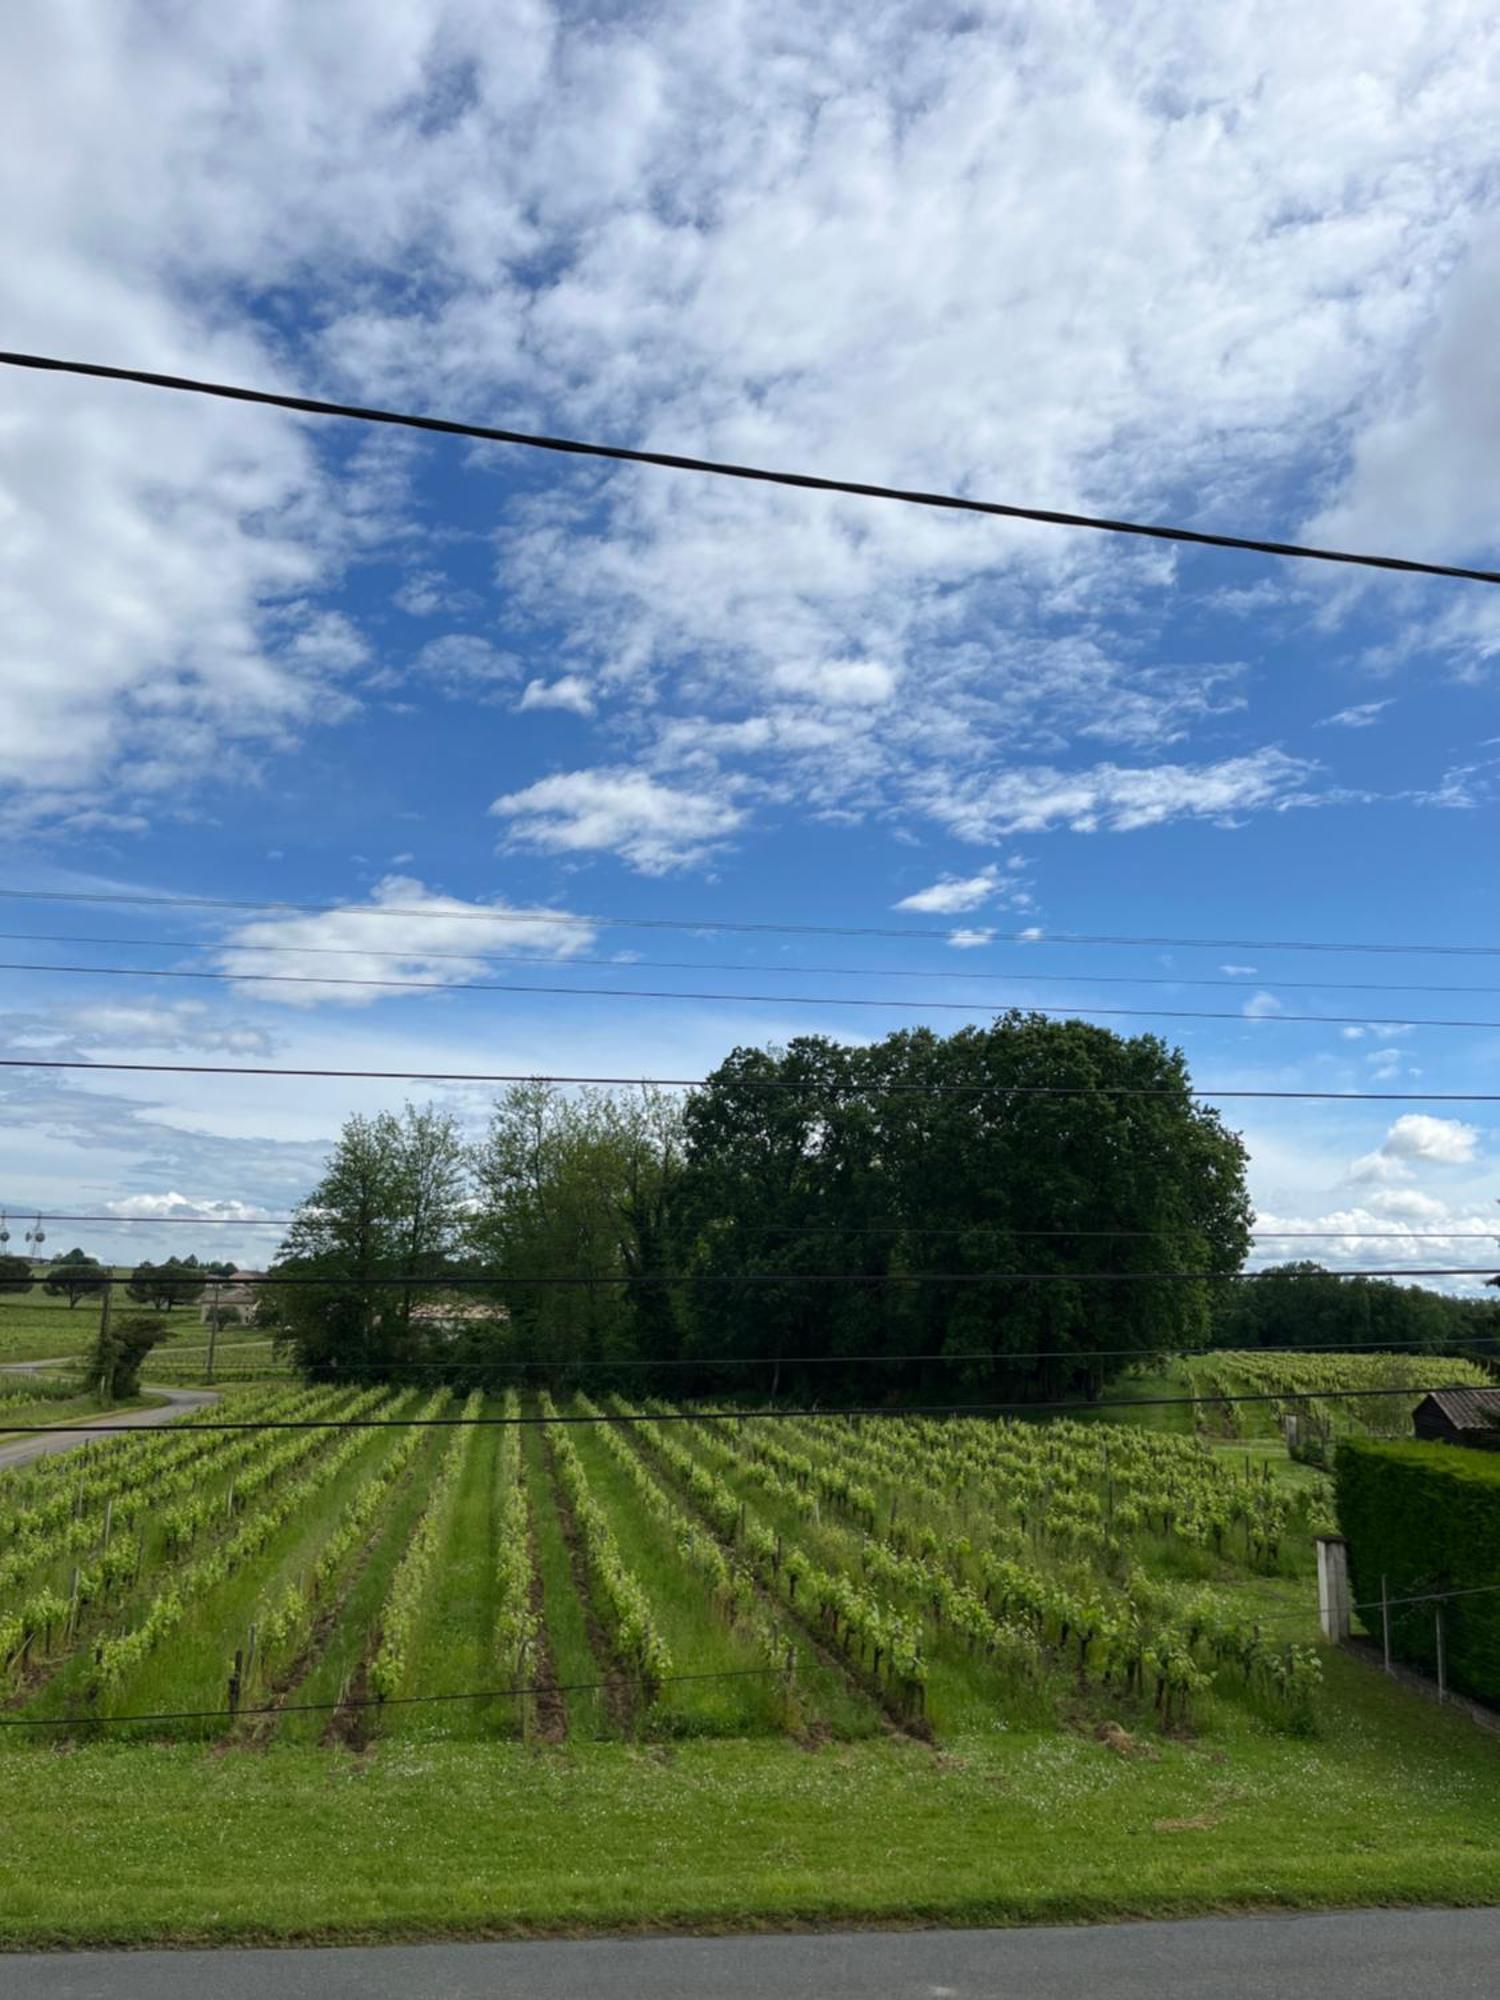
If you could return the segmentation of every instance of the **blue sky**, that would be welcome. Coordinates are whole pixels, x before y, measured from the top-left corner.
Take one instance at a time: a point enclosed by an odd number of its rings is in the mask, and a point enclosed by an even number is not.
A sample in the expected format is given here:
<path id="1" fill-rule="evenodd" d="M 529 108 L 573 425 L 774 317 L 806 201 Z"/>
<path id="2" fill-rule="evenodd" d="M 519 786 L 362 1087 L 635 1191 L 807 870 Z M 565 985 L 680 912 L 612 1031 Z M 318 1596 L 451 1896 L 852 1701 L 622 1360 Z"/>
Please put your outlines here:
<path id="1" fill-rule="evenodd" d="M 773 993 L 772 1003 L 361 990 L 0 971 L 3 1052 L 124 1060 L 692 1074 L 737 1044 L 812 1030 L 872 1036 L 923 1013 L 795 1002 L 832 991 L 954 1003 L 1222 1009 L 1226 1021 L 1162 1021 L 1205 1084 L 1433 1092 L 1500 1089 L 1500 1030 L 1394 1029 L 1392 1016 L 1499 1018 L 1500 959 L 1064 945 L 1055 933 L 1481 944 L 1493 938 L 1499 594 L 358 431 L 132 390 L 20 375 L 0 383 L 0 887 L 331 904 L 311 917 L 7 899 L 5 928 L 32 937 L 0 957 L 98 965 Z M 1495 87 L 1500 31 L 1483 7 L 906 6 L 415 4 L 395 10 L 80 5 L 27 18 L 1 91 L 13 144 L 0 276 L 6 344 L 861 478 L 1494 565 L 1500 485 Z M 0 1202 L 117 1213 L 285 1213 L 348 1112 L 401 1099 L 400 1086 L 14 1073 L 0 1087 Z M 1482 1262 L 1495 1193 L 1490 1107 L 1346 1103 L 1239 1106 L 1263 1226 L 1397 1232 L 1312 1246 L 1334 1263 Z M 586 915 L 903 930 L 863 939 L 559 923 Z M 99 1250 L 160 1252 L 190 1230 L 76 1230 Z M 1468 992 L 1345 992 L 1338 981 L 1466 986 Z M 1279 1021 L 1291 1012 L 1372 1016 L 1369 1030 Z M 227 1229 L 211 1239 L 246 1257 L 264 1237 Z"/>

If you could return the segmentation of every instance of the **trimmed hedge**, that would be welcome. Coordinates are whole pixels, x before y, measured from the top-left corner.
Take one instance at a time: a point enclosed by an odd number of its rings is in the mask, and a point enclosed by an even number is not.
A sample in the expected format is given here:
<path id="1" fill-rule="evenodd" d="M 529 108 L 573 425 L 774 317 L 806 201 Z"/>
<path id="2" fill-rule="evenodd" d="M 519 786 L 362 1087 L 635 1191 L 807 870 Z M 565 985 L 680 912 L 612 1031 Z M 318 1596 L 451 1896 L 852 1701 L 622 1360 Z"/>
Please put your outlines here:
<path id="1" fill-rule="evenodd" d="M 1385 1576 L 1392 1599 L 1439 1591 L 1477 1591 L 1500 1584 L 1500 1456 L 1457 1446 L 1351 1440 L 1339 1443 L 1335 1471 L 1338 1518 L 1348 1543 L 1352 1594 L 1367 1630 L 1379 1635 L 1381 1580 Z M 1458 1598 L 1442 1606 L 1448 1683 L 1482 1700 L 1500 1703 L 1500 1587 L 1492 1593 Z M 1423 1604 L 1391 1609 L 1392 1651 L 1399 1657 L 1433 1673 L 1436 1665 L 1435 1606 Z"/>

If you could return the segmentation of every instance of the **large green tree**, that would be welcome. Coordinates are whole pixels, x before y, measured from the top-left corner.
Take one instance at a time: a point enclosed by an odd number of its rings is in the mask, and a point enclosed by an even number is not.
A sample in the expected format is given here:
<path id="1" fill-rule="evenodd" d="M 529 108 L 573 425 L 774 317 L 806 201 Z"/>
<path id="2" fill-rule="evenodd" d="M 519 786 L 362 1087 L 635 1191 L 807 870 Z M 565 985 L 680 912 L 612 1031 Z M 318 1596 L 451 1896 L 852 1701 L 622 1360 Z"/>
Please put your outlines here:
<path id="1" fill-rule="evenodd" d="M 460 1263 L 468 1181 L 466 1156 L 454 1119 L 437 1109 L 407 1106 L 403 1113 L 349 1119 L 320 1182 L 298 1209 L 275 1261 L 273 1279 L 259 1317 L 276 1328 L 308 1373 L 322 1377 L 398 1373 L 402 1366 L 442 1353 L 441 1328 L 417 1310 L 443 1296 Z"/>
<path id="2" fill-rule="evenodd" d="M 83 1298 L 97 1295 L 104 1291 L 111 1279 L 111 1271 L 76 1247 L 53 1262 L 43 1280 L 43 1289 L 49 1296 L 66 1296 L 70 1309 L 75 1308 Z"/>
<path id="3" fill-rule="evenodd" d="M 1110 1370 L 1100 1350 L 1124 1358 L 1205 1340 L 1218 1277 L 1239 1268 L 1250 1240 L 1243 1146 L 1211 1109 L 1194 1100 L 1183 1056 L 1152 1035 L 1125 1039 L 1093 1024 L 1015 1013 L 946 1038 L 918 1029 L 861 1049 L 802 1037 L 781 1053 L 738 1050 L 690 1100 L 679 1218 L 698 1272 L 719 1282 L 694 1293 L 694 1346 L 705 1357 L 775 1353 L 785 1360 L 780 1376 L 841 1391 L 1042 1393 L 1099 1385 Z M 802 1357 L 850 1355 L 842 1370 Z"/>
<path id="4" fill-rule="evenodd" d="M 480 1337 L 512 1359 L 552 1364 L 558 1371 L 676 1355 L 679 1339 L 676 1303 L 667 1275 L 671 1268 L 671 1201 L 681 1165 L 680 1111 L 674 1099 L 658 1091 L 562 1093 L 542 1083 L 517 1084 L 502 1096 L 474 1160 L 478 1199 L 467 1234 L 475 1264 L 496 1279 L 494 1295 L 505 1307 L 508 1331 L 500 1342 L 487 1329 Z"/>

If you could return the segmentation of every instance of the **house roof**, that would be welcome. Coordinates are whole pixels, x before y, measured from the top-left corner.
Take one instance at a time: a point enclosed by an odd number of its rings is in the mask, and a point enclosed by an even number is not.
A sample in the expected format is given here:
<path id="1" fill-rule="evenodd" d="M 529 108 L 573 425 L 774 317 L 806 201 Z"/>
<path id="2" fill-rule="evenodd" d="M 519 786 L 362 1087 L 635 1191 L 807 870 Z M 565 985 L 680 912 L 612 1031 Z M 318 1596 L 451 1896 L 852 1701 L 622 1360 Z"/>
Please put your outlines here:
<path id="1" fill-rule="evenodd" d="M 1500 1425 L 1500 1389 L 1478 1388 L 1459 1388 L 1432 1392 L 1424 1399 L 1426 1403 L 1435 1405 L 1456 1430 L 1488 1430 Z"/>

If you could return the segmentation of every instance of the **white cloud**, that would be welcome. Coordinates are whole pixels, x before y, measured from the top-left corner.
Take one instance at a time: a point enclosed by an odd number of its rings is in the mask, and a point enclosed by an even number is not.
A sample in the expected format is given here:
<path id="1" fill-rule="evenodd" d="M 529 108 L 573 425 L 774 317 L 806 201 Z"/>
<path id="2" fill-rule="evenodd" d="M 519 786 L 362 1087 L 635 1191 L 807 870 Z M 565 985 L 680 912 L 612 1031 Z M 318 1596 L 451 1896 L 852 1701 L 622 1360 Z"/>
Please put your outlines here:
<path id="1" fill-rule="evenodd" d="M 269 1212 L 263 1207 L 233 1199 L 196 1197 L 173 1191 L 165 1193 L 141 1193 L 105 1201 L 103 1206 L 106 1213 L 123 1218 L 197 1218 L 215 1222 L 252 1221 L 265 1218 Z"/>
<path id="2" fill-rule="evenodd" d="M 252 1024 L 216 1015 L 204 1001 L 185 1000 L 174 1003 L 144 1000 L 88 1003 L 55 1009 L 44 1015 L 8 1015 L 2 1023 L 13 1048 L 87 1054 L 97 1059 L 124 1053 L 214 1053 L 239 1057 L 266 1057 L 275 1051 L 272 1036 Z"/>
<path id="3" fill-rule="evenodd" d="M 1211 525 L 1314 482 L 1350 539 L 1471 546 L 1495 518 L 1494 259 L 1475 221 L 1488 208 L 1496 19 L 1474 0 L 1427 12 L 1382 0 L 1329 26 L 1318 10 L 1247 9 L 1226 29 L 1193 6 L 1022 5 L 1004 18 L 899 7 L 850 32 L 846 8 L 681 0 L 582 19 L 544 0 L 493 10 L 429 0 L 376 14 L 351 2 L 172 12 L 87 1 L 27 12 L 0 83 L 11 180 L 0 208 L 7 329 L 15 344 L 456 410 L 507 410 L 639 442 L 1113 512 L 1165 511 L 1185 493 Z M 924 768 L 969 812 L 1001 758 L 1028 795 L 1090 740 L 1152 749 L 1233 720 L 1239 668 L 1216 658 L 1165 669 L 1130 615 L 1172 587 L 1175 557 L 1049 529 L 631 471 L 601 475 L 555 465 L 497 542 L 506 612 L 562 633 L 595 689 L 610 758 L 649 760 L 641 738 L 687 715 L 730 727 L 787 706 L 844 734 L 715 751 L 781 759 L 787 793 L 815 811 L 928 813 Z M 103 810 L 138 821 L 137 792 L 206 765 L 222 786 L 236 745 L 279 744 L 334 713 L 365 631 L 298 637 L 346 562 L 391 538 L 409 447 L 348 456 L 347 438 L 270 413 L 27 376 L 0 384 L 1 780 L 34 806 L 71 811 L 81 776 L 115 773 Z M 411 617 L 461 609 L 423 521 L 402 525 L 400 605 Z M 499 653 L 427 662 L 450 689 L 505 685 L 509 664 Z M 1025 826 L 1137 824 L 1107 800 L 1014 819 Z M 1201 771 L 1258 754 L 1238 732 L 1171 767 Z M 1443 643 L 1470 657 L 1500 640 L 1453 624 Z M 245 301 L 276 299 L 275 329 L 258 339 Z M 295 327 L 297 294 L 312 282 L 317 319 Z"/>
<path id="4" fill-rule="evenodd" d="M 970 877 L 943 876 L 937 882 L 898 901 L 893 908 L 922 913 L 959 914 L 976 908 L 995 897 L 999 883 L 999 868 L 992 863 L 978 874 Z"/>
<path id="5" fill-rule="evenodd" d="M 1340 727 L 1352 729 L 1363 729 L 1375 725 L 1384 711 L 1392 705 L 1392 697 L 1346 707 L 1321 719 L 1318 727 Z"/>
<path id="6" fill-rule="evenodd" d="M 1247 1019 L 1261 1019 L 1272 1018 L 1283 1012 L 1283 1003 L 1272 993 L 1262 990 L 1247 998 L 1242 1007 L 1242 1012 Z"/>
<path id="7" fill-rule="evenodd" d="M 1010 833 L 1064 827 L 1076 832 L 1131 831 L 1185 817 L 1227 820 L 1247 811 L 1302 803 L 1314 766 L 1273 748 L 1199 767 L 1165 763 L 1136 769 L 1107 764 L 1070 772 L 1040 766 L 955 778 L 940 772 L 918 774 L 912 789 L 927 811 L 962 838 L 981 842 Z"/>
<path id="8" fill-rule="evenodd" d="M 784 691 L 812 696 L 832 706 L 857 705 L 876 706 L 891 700 L 897 689 L 900 674 L 889 665 L 872 660 L 850 659 L 843 660 L 783 662 L 774 667 L 771 677 L 774 686 Z"/>
<path id="9" fill-rule="evenodd" d="M 268 916 L 237 926 L 215 954 L 221 970 L 243 976 L 291 973 L 316 980 L 308 985 L 249 984 L 245 990 L 260 1000 L 301 1008 L 331 1003 L 360 1007 L 398 995 L 375 988 L 339 985 L 341 980 L 414 980 L 455 984 L 485 976 L 487 953 L 563 959 L 589 949 L 597 935 L 591 924 L 562 909 L 518 907 L 501 898 L 476 903 L 432 891 L 417 879 L 388 875 L 365 902 L 319 912 Z"/>
<path id="10" fill-rule="evenodd" d="M 1374 1191 L 1353 1205 L 1256 1213 L 1256 1264 L 1279 1263 L 1306 1258 L 1333 1269 L 1424 1267 L 1444 1263 L 1483 1267 L 1494 1255 L 1495 1217 L 1475 1207 L 1448 1203 L 1407 1188 Z M 1442 1288 L 1468 1290 L 1479 1280 L 1454 1280 Z"/>
<path id="11" fill-rule="evenodd" d="M 1349 1182 L 1398 1183 L 1413 1180 L 1415 1172 L 1413 1162 L 1441 1165 L 1462 1165 L 1474 1162 L 1479 1139 L 1478 1129 L 1466 1122 L 1413 1112 L 1395 1119 L 1379 1148 L 1352 1161 L 1347 1174 Z"/>
<path id="12" fill-rule="evenodd" d="M 593 716 L 595 704 L 589 683 L 581 676 L 568 673 L 549 683 L 535 677 L 529 681 L 517 706 L 520 711 L 543 709 L 564 709 L 585 717 Z"/>
<path id="13" fill-rule="evenodd" d="M 1234 964 L 1223 964 L 1218 968 L 1221 974 L 1229 977 L 1246 978 L 1255 976 L 1257 968 L 1253 966 Z"/>
<path id="14" fill-rule="evenodd" d="M 1395 1157 L 1425 1160 L 1451 1164 L 1467 1163 L 1474 1159 L 1479 1138 L 1478 1128 L 1462 1121 L 1413 1112 L 1397 1118 L 1388 1131 L 1381 1151 Z"/>
<path id="15" fill-rule="evenodd" d="M 643 771 L 619 767 L 559 773 L 495 800 L 489 811 L 508 822 L 513 841 L 548 852 L 572 854 L 611 852 L 645 873 L 659 874 L 704 860 L 743 824 L 746 815 L 723 796 L 723 791 L 697 791 L 665 785 Z"/>
<path id="16" fill-rule="evenodd" d="M 950 932 L 947 942 L 950 947 L 961 949 L 973 949 L 992 942 L 996 934 L 994 928 L 960 928 Z"/>
<path id="17" fill-rule="evenodd" d="M 1500 233 L 1492 219 L 1485 228 L 1471 221 L 1460 244 L 1467 255 L 1447 258 L 1427 276 L 1431 313 L 1414 356 L 1385 355 L 1363 407 L 1371 413 L 1358 433 L 1345 491 L 1312 523 L 1312 531 L 1368 547 L 1390 547 L 1458 562 L 1470 551 L 1492 552 L 1492 525 L 1500 504 L 1500 362 L 1494 332 L 1500 315 Z"/>

